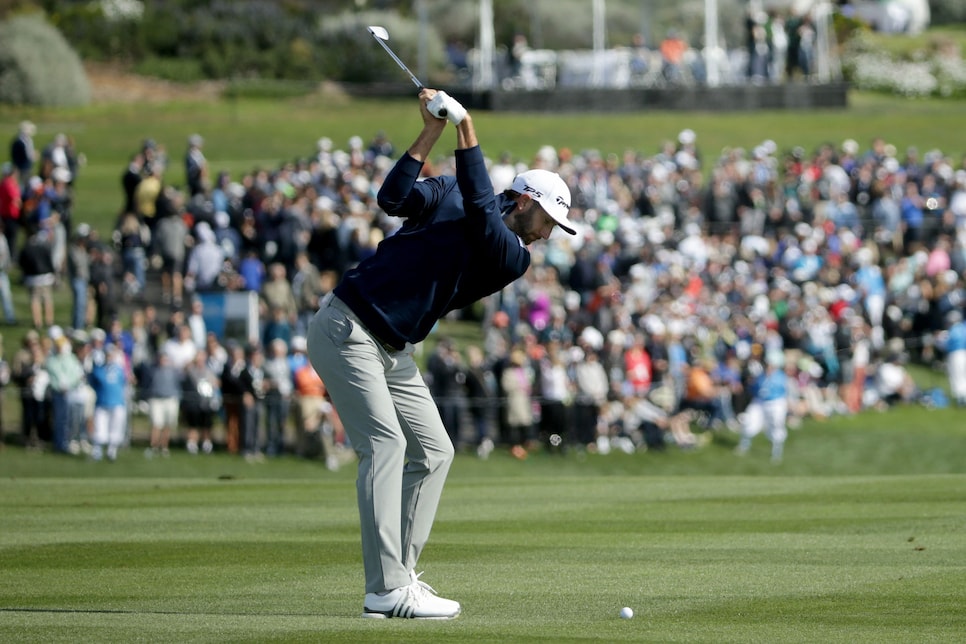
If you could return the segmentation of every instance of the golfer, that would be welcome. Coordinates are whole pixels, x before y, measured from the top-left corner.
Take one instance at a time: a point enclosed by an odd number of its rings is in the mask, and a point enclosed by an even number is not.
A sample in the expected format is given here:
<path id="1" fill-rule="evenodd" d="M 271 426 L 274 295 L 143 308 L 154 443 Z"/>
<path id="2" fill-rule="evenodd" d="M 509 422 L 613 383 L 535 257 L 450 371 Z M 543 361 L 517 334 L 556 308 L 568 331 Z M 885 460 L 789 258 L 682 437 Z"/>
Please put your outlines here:
<path id="1" fill-rule="evenodd" d="M 460 615 L 460 603 L 440 597 L 413 571 L 429 536 L 455 450 L 413 357 L 413 344 L 423 340 L 442 316 L 499 290 L 525 273 L 531 260 L 527 244 L 549 237 L 555 226 L 576 235 L 566 219 L 570 204 L 570 189 L 556 173 L 535 169 L 516 176 L 510 190 L 495 196 L 470 115 L 455 99 L 440 91 L 425 88 L 418 93 L 423 130 L 387 176 L 378 194 L 378 204 L 387 214 L 406 218 L 400 230 L 380 243 L 376 253 L 346 273 L 331 295 L 326 296 L 308 328 L 308 358 L 326 385 L 359 460 L 357 486 L 366 587 L 363 616 L 381 618 L 392 617 L 450 619 Z M 417 180 L 424 163 L 446 127 L 447 118 L 457 130 L 456 175 Z"/>

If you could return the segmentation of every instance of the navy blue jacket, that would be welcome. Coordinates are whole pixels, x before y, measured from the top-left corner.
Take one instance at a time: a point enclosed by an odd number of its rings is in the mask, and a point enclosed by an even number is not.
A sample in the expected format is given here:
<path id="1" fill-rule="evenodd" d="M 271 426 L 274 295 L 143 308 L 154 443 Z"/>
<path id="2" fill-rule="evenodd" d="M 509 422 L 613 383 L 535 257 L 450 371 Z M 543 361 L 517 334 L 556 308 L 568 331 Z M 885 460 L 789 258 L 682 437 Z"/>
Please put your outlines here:
<path id="1" fill-rule="evenodd" d="M 456 177 L 446 176 L 417 181 L 423 164 L 405 153 L 389 173 L 378 194 L 378 205 L 388 214 L 407 218 L 401 228 L 379 244 L 377 252 L 346 273 L 335 294 L 349 306 L 374 336 L 398 349 L 424 339 L 442 316 L 499 290 L 524 274 L 530 264 L 530 253 L 520 238 L 505 226 L 503 215 L 511 211 L 515 203 L 503 195 L 495 195 L 480 147 L 456 151 Z"/>

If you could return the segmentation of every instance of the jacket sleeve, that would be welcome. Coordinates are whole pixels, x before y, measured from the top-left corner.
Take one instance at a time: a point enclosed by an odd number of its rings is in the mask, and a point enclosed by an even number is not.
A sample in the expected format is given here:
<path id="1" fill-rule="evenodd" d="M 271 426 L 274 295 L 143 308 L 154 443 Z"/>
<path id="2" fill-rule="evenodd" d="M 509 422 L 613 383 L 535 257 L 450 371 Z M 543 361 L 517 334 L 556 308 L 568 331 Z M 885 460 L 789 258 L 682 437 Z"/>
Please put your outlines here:
<path id="1" fill-rule="evenodd" d="M 408 153 L 404 153 L 387 175 L 377 195 L 377 203 L 387 215 L 418 219 L 425 213 L 433 211 L 443 198 L 447 191 L 443 181 L 436 178 L 418 181 L 423 164 L 412 157 Z"/>
<path id="2" fill-rule="evenodd" d="M 508 267 L 511 274 L 519 275 L 529 267 L 530 256 L 529 252 L 517 236 L 505 224 L 498 203 L 481 148 L 476 147 L 455 151 L 457 181 L 463 200 L 464 210 L 471 228 L 481 237 L 491 256 L 499 265 Z"/>

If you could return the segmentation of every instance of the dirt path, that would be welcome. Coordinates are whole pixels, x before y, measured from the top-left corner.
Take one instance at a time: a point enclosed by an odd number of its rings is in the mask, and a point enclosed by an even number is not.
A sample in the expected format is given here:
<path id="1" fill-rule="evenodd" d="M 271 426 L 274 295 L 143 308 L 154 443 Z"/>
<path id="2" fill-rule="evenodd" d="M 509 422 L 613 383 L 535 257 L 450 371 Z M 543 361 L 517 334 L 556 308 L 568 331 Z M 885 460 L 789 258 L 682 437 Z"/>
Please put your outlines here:
<path id="1" fill-rule="evenodd" d="M 119 66 L 115 65 L 90 63 L 85 66 L 91 89 L 92 103 L 119 103 L 160 102 L 183 99 L 208 100 L 217 101 L 227 83 L 220 81 L 204 81 L 196 83 L 185 84 L 135 75 L 125 71 Z"/>

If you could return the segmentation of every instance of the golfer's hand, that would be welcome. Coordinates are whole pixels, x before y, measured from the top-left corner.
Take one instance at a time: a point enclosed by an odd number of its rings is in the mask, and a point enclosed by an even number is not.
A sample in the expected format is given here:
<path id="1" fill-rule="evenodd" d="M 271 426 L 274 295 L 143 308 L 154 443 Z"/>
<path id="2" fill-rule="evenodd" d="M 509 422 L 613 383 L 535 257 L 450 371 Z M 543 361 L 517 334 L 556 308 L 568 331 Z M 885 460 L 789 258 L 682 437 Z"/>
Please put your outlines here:
<path id="1" fill-rule="evenodd" d="M 439 92 L 437 90 L 429 88 L 423 88 L 419 94 L 421 115 L 426 126 L 432 126 L 441 129 L 445 126 L 446 122 L 445 118 L 438 117 L 431 112 L 429 105 Z"/>
<path id="2" fill-rule="evenodd" d="M 443 91 L 438 91 L 427 104 L 428 111 L 434 116 L 438 118 L 446 118 L 455 125 L 459 125 L 466 115 L 466 110 L 460 103 Z"/>

